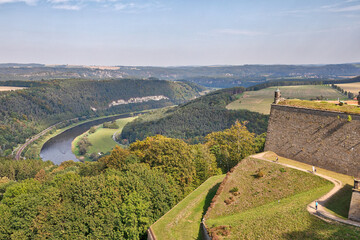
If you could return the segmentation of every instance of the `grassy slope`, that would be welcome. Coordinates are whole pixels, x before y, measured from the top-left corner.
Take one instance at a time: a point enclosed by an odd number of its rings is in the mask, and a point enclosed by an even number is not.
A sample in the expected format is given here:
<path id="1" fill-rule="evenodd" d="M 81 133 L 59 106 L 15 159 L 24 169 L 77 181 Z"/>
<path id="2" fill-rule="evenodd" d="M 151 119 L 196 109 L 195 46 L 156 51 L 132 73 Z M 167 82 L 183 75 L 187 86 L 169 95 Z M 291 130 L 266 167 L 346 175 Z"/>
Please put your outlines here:
<path id="1" fill-rule="evenodd" d="M 357 95 L 359 93 L 360 89 L 360 82 L 355 82 L 357 83 L 352 83 L 340 84 L 336 84 L 336 85 L 349 92 L 349 91 Z"/>
<path id="2" fill-rule="evenodd" d="M 344 185 L 342 189 L 336 194 L 326 203 L 326 207 L 328 211 L 340 217 L 347 219 L 348 215 L 351 198 L 352 193 L 353 181 L 353 177 L 339 173 L 316 167 L 317 173 L 332 177 L 341 181 Z M 298 167 L 312 172 L 312 166 L 304 163 L 285 158 L 279 156 L 278 161 L 281 163 L 283 163 Z M 274 161 L 277 155 L 272 152 L 267 152 L 264 157 L 267 159 Z"/>
<path id="3" fill-rule="evenodd" d="M 98 127 L 94 133 L 89 135 L 88 138 L 92 145 L 88 149 L 88 153 L 90 154 L 94 152 L 101 152 L 105 153 L 112 150 L 112 149 L 117 145 L 115 141 L 113 141 L 112 137 L 114 133 L 120 133 L 125 125 L 129 122 L 134 120 L 137 117 L 131 117 L 127 118 L 124 118 L 116 120 L 116 122 L 119 126 L 119 128 L 117 129 L 113 129 L 103 128 L 101 124 L 96 127 Z M 86 132 L 76 137 L 72 143 L 72 149 L 74 154 L 78 157 L 80 157 L 77 146 L 78 141 L 85 135 L 89 133 L 88 132 L 87 130 Z"/>
<path id="4" fill-rule="evenodd" d="M 274 92 L 278 87 L 270 87 L 257 91 L 251 91 L 245 92 L 243 96 L 239 99 L 227 105 L 227 108 L 236 110 L 239 109 L 246 109 L 257 112 L 265 114 L 270 114 L 270 106 L 273 101 L 274 97 Z M 304 85 L 300 86 L 280 86 L 279 88 L 283 97 L 287 98 L 310 99 L 314 99 L 318 97 L 322 96 L 329 99 L 335 99 L 339 98 L 341 99 L 345 99 L 345 97 L 337 91 L 328 86 L 320 85 Z"/>
<path id="5" fill-rule="evenodd" d="M 167 213 L 154 224 L 152 226 L 153 231 L 158 239 L 187 239 L 199 239 L 200 224 L 203 216 L 217 190 L 219 184 L 226 175 L 218 175 L 210 178 Z"/>
<path id="6" fill-rule="evenodd" d="M 206 222 L 208 227 L 214 231 L 220 232 L 215 227 L 224 226 L 230 226 L 230 233 L 226 236 L 221 236 L 220 239 L 345 239 L 358 239 L 360 236 L 360 230 L 353 227 L 342 225 L 326 223 L 309 214 L 306 210 L 306 205 L 310 202 L 328 192 L 334 185 L 317 176 L 292 169 L 284 168 L 287 172 L 280 172 L 281 166 L 258 160 L 243 160 L 230 176 L 222 191 L 216 201 L 214 208 L 209 210 Z M 265 174 L 263 178 L 258 179 L 253 176 L 258 169 L 262 169 Z M 239 188 L 239 195 L 234 196 L 229 192 L 234 186 Z M 232 204 L 226 205 L 224 201 L 232 196 L 235 200 Z"/>

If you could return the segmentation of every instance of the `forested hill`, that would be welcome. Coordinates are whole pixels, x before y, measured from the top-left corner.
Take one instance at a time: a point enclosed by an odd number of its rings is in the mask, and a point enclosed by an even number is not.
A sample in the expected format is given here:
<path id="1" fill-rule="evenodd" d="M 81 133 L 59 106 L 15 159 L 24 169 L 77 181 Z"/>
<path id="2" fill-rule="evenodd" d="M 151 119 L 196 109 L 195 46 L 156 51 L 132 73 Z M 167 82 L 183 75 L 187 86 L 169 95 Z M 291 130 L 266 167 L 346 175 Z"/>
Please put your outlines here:
<path id="1" fill-rule="evenodd" d="M 43 81 L 35 87 L 31 87 L 26 89 L 13 92 L 0 92 L 0 155 L 6 155 L 10 153 L 12 148 L 19 143 L 23 143 L 25 139 L 54 123 L 73 118 L 83 116 L 89 117 L 143 110 L 168 106 L 182 103 L 199 96 L 199 92 L 204 88 L 193 83 L 152 80 L 137 80 L 131 79 L 111 80 L 101 81 L 73 79 L 71 80 L 61 80 Z M 136 103 L 126 104 L 129 100 Z M 18 81 L 17 85 L 21 85 Z"/>
<path id="2" fill-rule="evenodd" d="M 124 143 L 143 139 L 149 136 L 159 134 L 175 138 L 188 139 L 188 141 L 194 143 L 203 141 L 205 135 L 212 132 L 224 130 L 234 124 L 236 120 L 247 122 L 246 127 L 252 132 L 259 134 L 266 132 L 268 120 L 268 116 L 261 114 L 244 110 L 228 110 L 225 108 L 227 104 L 235 100 L 246 89 L 241 87 L 219 90 L 191 101 L 185 104 L 166 110 L 158 110 L 140 117 L 134 121 L 127 124 L 124 128 L 121 135 L 118 140 Z"/>

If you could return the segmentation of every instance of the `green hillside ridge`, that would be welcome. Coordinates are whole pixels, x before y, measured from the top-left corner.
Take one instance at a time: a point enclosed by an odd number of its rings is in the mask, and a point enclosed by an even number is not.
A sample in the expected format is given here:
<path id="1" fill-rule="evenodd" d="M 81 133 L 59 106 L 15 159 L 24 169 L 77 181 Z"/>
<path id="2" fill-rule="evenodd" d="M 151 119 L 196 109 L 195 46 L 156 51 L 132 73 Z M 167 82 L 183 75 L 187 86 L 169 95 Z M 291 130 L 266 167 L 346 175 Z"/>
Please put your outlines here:
<path id="1" fill-rule="evenodd" d="M 164 81 L 156 80 L 144 80 L 128 79 L 96 81 L 92 80 L 72 79 L 68 80 L 59 80 L 43 81 L 34 87 L 11 92 L 0 92 L 0 155 L 9 155 L 14 147 L 18 144 L 25 142 L 25 140 L 51 125 L 62 121 L 78 117 L 92 118 L 101 116 L 132 112 L 169 106 L 182 103 L 201 95 L 198 93 L 204 90 L 204 88 L 193 83 Z M 135 97 L 158 96 L 161 95 L 166 96 L 168 99 L 131 104 L 126 104 L 109 107 L 109 103 L 122 99 L 127 100 Z"/>
<path id="2" fill-rule="evenodd" d="M 150 227 L 157 238 L 158 239 L 175 239 L 180 240 L 197 239 L 201 239 L 200 232 L 200 225 L 202 218 L 210 204 L 211 200 L 214 196 L 221 181 L 224 179 L 225 175 L 217 175 L 209 178 L 201 185 L 180 202 Z"/>
<path id="3" fill-rule="evenodd" d="M 186 139 L 190 142 L 196 143 L 204 141 L 204 136 L 212 132 L 224 130 L 234 124 L 236 120 L 247 122 L 246 127 L 252 132 L 259 134 L 266 132 L 268 120 L 268 116 L 244 110 L 237 111 L 231 110 L 227 110 L 225 106 L 239 97 L 240 94 L 244 92 L 245 88 L 239 87 L 238 88 L 224 89 L 216 91 L 191 101 L 185 104 L 166 110 L 159 110 L 150 114 L 142 116 L 134 121 L 126 124 L 122 132 L 120 142 L 125 139 L 130 142 L 143 139 L 149 136 L 159 134 L 175 138 Z"/>
<path id="4" fill-rule="evenodd" d="M 360 236 L 360 230 L 354 227 L 337 224 L 329 224 L 309 214 L 306 210 L 307 204 L 328 192 L 333 186 L 333 184 L 317 176 L 311 174 L 261 160 L 252 158 L 248 158 L 243 160 L 234 168 L 221 185 L 209 209 L 205 216 L 207 226 L 213 239 L 345 239 L 358 239 Z"/>

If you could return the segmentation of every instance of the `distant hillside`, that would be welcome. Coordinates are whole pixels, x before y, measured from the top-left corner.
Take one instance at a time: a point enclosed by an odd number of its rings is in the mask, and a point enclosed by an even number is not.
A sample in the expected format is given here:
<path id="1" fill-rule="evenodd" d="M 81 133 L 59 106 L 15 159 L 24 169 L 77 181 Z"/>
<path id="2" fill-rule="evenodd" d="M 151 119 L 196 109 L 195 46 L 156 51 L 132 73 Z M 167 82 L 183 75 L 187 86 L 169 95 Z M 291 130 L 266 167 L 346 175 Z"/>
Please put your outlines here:
<path id="1" fill-rule="evenodd" d="M 195 142 L 202 141 L 205 135 L 212 132 L 224 130 L 234 124 L 236 120 L 248 122 L 246 126 L 252 132 L 259 134 L 266 132 L 268 119 L 269 116 L 244 110 L 233 111 L 225 108 L 227 104 L 235 100 L 245 89 L 241 87 L 228 89 L 220 90 L 206 95 L 182 105 L 166 110 L 158 110 L 151 114 L 147 114 L 126 125 L 123 130 L 119 140 L 133 142 L 137 140 L 141 140 L 149 136 L 159 134 L 175 138 L 187 139 L 191 142 Z"/>
<path id="2" fill-rule="evenodd" d="M 39 86 L 13 92 L 0 92 L 0 155 L 5 155 L 4 151 L 8 150 L 6 156 L 16 144 L 24 142 L 26 138 L 45 128 L 50 125 L 64 120 L 83 116 L 88 117 L 122 113 L 163 107 L 182 103 L 199 96 L 199 92 L 205 89 L 192 83 L 154 80 L 134 80 L 130 79 L 101 81 L 72 79 L 73 80 L 63 80 L 43 81 Z"/>
<path id="3" fill-rule="evenodd" d="M 225 88 L 237 86 L 242 86 L 246 87 L 270 81 L 279 80 L 288 80 L 297 81 L 301 80 L 324 81 L 330 79 L 342 79 L 360 75 L 360 64 L 343 64 L 321 65 L 251 65 L 229 66 L 194 66 L 172 67 L 155 67 L 133 66 L 88 66 L 25 64 L 0 64 L 0 81 L 13 80 L 24 80 L 61 79 L 77 78 L 94 79 L 127 78 L 140 78 L 145 79 L 152 78 L 156 78 L 168 80 L 177 80 L 181 79 L 186 80 L 209 87 Z"/>

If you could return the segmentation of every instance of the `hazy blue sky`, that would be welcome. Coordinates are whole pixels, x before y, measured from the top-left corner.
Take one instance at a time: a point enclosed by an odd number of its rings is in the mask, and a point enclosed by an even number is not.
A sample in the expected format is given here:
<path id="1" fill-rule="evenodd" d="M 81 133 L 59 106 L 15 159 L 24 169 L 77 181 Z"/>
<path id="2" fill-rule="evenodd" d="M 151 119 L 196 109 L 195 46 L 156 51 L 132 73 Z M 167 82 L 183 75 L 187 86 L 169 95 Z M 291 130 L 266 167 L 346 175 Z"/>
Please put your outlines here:
<path id="1" fill-rule="evenodd" d="M 360 62 L 360 0 L 194 0 L 80 0 L 0 0 L 0 62 L 19 62 L 26 63 L 33 62 L 49 64 L 125 65 L 142 65 L 171 66 L 178 65 L 255 64 L 306 64 Z"/>

